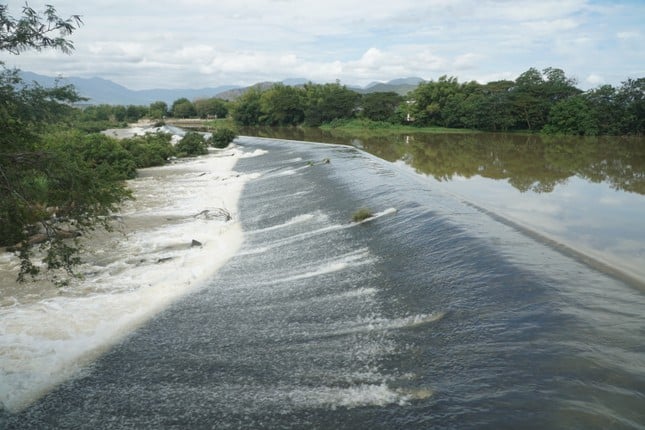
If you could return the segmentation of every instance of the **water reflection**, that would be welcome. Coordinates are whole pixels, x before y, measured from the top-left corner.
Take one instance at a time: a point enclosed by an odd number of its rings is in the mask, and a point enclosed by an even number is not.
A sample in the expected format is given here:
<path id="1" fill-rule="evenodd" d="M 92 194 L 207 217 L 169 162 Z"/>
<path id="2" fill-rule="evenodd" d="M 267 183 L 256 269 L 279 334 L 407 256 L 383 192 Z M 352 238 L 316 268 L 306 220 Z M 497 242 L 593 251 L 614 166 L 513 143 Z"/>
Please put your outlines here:
<path id="1" fill-rule="evenodd" d="M 244 129 L 241 134 L 306 141 L 351 144 L 386 160 L 403 165 L 427 176 L 430 183 L 445 190 L 583 254 L 591 257 L 645 283 L 645 228 L 645 138 L 582 138 L 492 134 L 463 134 L 407 135 L 374 137 L 339 135 L 317 129 L 285 128 Z"/>
<path id="2" fill-rule="evenodd" d="M 245 128 L 241 134 L 297 140 L 347 144 L 358 147 L 388 161 L 403 160 L 419 172 L 430 175 L 440 181 L 447 181 L 457 177 L 470 178 L 476 176 L 498 180 L 505 180 L 519 191 L 552 192 L 556 186 L 575 176 L 594 183 L 607 182 L 613 189 L 645 194 L 645 138 L 603 138 L 547 137 L 532 135 L 492 134 L 439 134 L 397 135 L 382 137 L 349 136 L 312 128 L 267 128 Z"/>

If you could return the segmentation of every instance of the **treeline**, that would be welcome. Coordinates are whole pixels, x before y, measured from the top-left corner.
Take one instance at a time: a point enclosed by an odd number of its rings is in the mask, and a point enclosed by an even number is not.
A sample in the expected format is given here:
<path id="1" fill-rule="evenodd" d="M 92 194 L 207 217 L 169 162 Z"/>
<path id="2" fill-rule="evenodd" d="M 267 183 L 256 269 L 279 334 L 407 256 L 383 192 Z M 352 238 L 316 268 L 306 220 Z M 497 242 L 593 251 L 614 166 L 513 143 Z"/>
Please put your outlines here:
<path id="1" fill-rule="evenodd" d="M 422 127 L 441 127 L 474 129 L 485 131 L 523 131 L 578 135 L 642 135 L 645 131 L 645 78 L 629 79 L 617 88 L 607 84 L 585 92 L 575 86 L 575 80 L 567 77 L 561 69 L 549 68 L 540 71 L 532 67 L 514 80 L 505 80 L 481 84 L 473 81 L 461 83 L 454 77 L 441 76 L 437 81 L 423 82 L 405 97 L 392 92 L 361 95 L 338 83 L 326 84 L 309 83 L 300 88 L 278 84 L 264 91 L 253 88 L 242 95 L 232 107 L 232 117 L 238 125 L 303 125 L 316 126 L 336 120 L 359 118 L 396 124 L 407 124 Z"/>
<path id="2" fill-rule="evenodd" d="M 108 128 L 122 126 L 138 121 L 143 118 L 158 120 L 169 118 L 225 118 L 229 113 L 229 102 L 213 97 L 191 101 L 186 98 L 181 98 L 174 101 L 169 107 L 165 101 L 155 101 L 148 106 L 142 105 L 114 105 L 104 104 L 79 107 L 71 118 L 78 127 L 86 131 L 100 131 Z"/>

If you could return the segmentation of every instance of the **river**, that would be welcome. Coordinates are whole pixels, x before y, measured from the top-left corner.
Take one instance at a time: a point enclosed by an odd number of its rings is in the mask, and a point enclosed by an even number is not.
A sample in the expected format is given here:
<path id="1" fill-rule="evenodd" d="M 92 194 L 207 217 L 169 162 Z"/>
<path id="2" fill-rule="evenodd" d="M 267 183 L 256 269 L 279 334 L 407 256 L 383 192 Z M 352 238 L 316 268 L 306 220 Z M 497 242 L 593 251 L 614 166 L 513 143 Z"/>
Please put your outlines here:
<path id="1" fill-rule="evenodd" d="M 588 150 L 575 167 L 565 167 L 557 157 L 537 157 L 554 149 L 532 143 L 485 145 L 472 137 L 440 137 L 428 142 L 414 136 L 393 144 L 354 139 L 353 146 L 246 137 L 235 141 L 240 154 L 228 178 L 245 179 L 233 213 L 242 233 L 241 245 L 218 271 L 177 298 L 36 402 L 0 415 L 6 428 L 480 428 L 645 428 L 645 304 L 639 260 L 627 252 L 643 253 L 643 169 L 639 158 L 595 160 L 599 150 Z M 369 208 L 375 216 L 358 224 L 351 216 L 360 207 Z M 619 201 L 602 209 L 598 218 L 591 209 L 612 199 Z M 572 224 L 576 216 L 592 220 Z M 197 263 L 208 267 L 211 256 Z M 575 153 L 570 147 L 556 152 Z M 617 170 L 633 173 L 629 179 Z"/>

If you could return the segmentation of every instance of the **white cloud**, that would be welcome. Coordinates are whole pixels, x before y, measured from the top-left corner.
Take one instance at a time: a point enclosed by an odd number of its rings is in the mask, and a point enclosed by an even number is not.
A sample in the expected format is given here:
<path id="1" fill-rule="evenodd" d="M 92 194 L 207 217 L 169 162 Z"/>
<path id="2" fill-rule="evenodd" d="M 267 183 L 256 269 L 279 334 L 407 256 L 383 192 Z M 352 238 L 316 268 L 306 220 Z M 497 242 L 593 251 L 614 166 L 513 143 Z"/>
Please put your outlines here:
<path id="1" fill-rule="evenodd" d="M 460 0 L 399 0 L 395 2 L 380 0 L 328 0 L 324 2 L 309 0 L 148 0 L 75 2 L 71 0 L 54 1 L 61 15 L 82 14 L 86 24 L 72 36 L 77 49 L 72 56 L 52 52 L 26 53 L 16 58 L 0 54 L 0 60 L 24 69 L 46 74 L 63 70 L 66 75 L 101 76 L 133 88 L 199 86 L 226 84 L 250 84 L 263 80 L 277 80 L 294 76 L 327 82 L 339 79 L 348 84 L 363 84 L 406 76 L 417 76 L 430 79 L 446 74 L 465 80 L 512 79 L 530 67 L 559 67 L 574 76 L 603 76 L 604 82 L 617 83 L 643 68 L 645 55 L 637 42 L 643 37 L 639 29 L 645 14 L 645 5 L 590 2 L 586 0 Z M 40 9 L 45 0 L 31 0 L 30 6 Z M 586 84 L 593 85 L 594 79 L 585 79 Z"/>
<path id="2" fill-rule="evenodd" d="M 599 75 L 595 74 L 590 74 L 585 80 L 586 82 L 592 86 L 597 86 L 604 83 L 605 81 L 603 77 Z"/>

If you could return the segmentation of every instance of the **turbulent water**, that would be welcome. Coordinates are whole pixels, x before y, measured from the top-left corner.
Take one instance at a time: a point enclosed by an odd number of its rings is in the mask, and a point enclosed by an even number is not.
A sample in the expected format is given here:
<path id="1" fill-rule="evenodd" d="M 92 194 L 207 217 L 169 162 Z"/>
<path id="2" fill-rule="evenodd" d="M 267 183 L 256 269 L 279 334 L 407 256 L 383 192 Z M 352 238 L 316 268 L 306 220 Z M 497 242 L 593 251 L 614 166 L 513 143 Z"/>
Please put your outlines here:
<path id="1" fill-rule="evenodd" d="M 246 180 L 237 210 L 243 234 L 242 246 L 228 263 L 198 289 L 180 299 L 63 384 L 24 410 L 2 412 L 0 426 L 10 428 L 420 428 L 645 428 L 645 296 L 642 291 L 588 265 L 577 256 L 503 220 L 503 214 L 490 213 L 437 189 L 424 177 L 350 147 L 242 137 L 236 142 L 251 158 L 240 157 L 233 169 Z M 352 222 L 352 214 L 361 207 L 369 208 L 375 216 L 362 222 Z"/>

